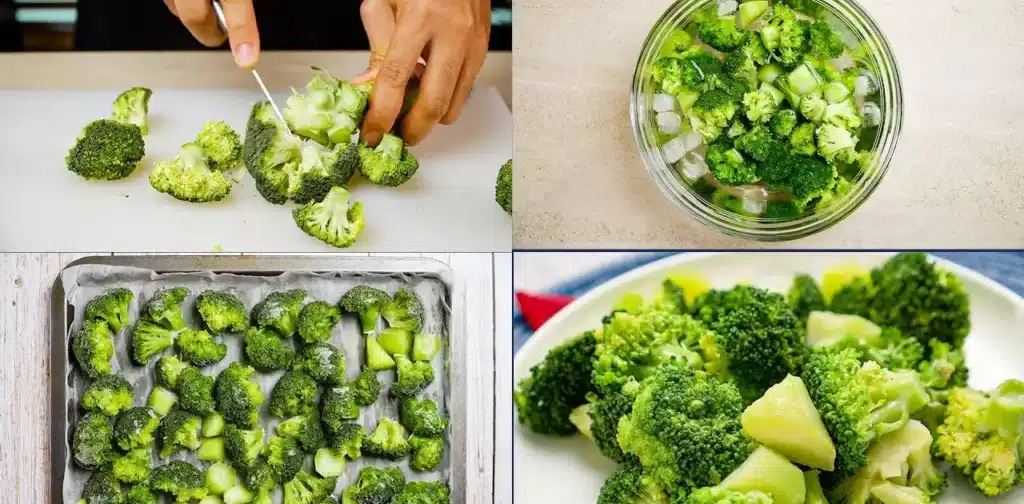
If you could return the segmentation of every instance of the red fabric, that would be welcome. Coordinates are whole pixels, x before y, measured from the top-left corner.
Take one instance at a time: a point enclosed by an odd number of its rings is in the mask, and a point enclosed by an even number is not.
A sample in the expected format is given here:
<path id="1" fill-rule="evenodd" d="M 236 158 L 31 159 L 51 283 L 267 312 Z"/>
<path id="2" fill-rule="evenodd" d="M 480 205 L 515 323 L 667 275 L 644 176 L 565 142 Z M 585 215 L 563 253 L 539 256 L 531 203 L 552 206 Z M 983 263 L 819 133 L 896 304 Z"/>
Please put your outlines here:
<path id="1" fill-rule="evenodd" d="M 536 330 L 557 313 L 572 302 L 574 298 L 567 296 L 563 296 L 539 294 L 534 294 L 520 291 L 515 294 L 520 310 L 525 320 L 532 330 Z"/>

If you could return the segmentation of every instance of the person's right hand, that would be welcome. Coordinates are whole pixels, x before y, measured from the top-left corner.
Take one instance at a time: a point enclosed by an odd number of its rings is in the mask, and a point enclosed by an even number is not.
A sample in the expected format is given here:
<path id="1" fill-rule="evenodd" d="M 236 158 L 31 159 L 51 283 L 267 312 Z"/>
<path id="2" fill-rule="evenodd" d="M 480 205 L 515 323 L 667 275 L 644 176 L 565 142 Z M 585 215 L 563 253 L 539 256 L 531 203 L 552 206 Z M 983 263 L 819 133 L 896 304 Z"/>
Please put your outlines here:
<path id="1" fill-rule="evenodd" d="M 227 24 L 228 34 L 224 34 L 219 27 L 211 0 L 163 0 L 173 14 L 178 17 L 198 41 L 207 47 L 218 47 L 228 38 L 237 65 L 249 70 L 256 65 L 260 52 L 260 40 L 252 0 L 221 0 Z"/>

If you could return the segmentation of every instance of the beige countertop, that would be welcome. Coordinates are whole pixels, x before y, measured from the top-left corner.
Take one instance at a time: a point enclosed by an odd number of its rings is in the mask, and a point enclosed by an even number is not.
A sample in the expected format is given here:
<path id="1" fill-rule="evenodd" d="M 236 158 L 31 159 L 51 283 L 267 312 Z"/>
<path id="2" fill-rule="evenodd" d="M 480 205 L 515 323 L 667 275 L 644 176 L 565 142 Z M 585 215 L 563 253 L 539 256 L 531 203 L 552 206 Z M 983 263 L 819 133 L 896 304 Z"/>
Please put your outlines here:
<path id="1" fill-rule="evenodd" d="M 711 248 L 756 247 L 979 248 L 1024 247 L 1024 87 L 1024 31 L 1019 30 L 1019 20 L 1024 18 L 1024 5 L 1017 0 L 947 0 L 922 4 L 903 0 L 860 0 L 886 33 L 898 57 L 905 99 L 903 132 L 888 175 L 872 197 L 858 211 L 833 228 L 812 237 L 782 244 L 765 245 L 724 236 L 702 226 L 662 196 L 640 160 L 630 127 L 628 101 L 633 70 L 645 36 L 671 0 L 530 0 L 516 4 L 514 97 L 515 135 L 515 246 L 521 248 Z"/>

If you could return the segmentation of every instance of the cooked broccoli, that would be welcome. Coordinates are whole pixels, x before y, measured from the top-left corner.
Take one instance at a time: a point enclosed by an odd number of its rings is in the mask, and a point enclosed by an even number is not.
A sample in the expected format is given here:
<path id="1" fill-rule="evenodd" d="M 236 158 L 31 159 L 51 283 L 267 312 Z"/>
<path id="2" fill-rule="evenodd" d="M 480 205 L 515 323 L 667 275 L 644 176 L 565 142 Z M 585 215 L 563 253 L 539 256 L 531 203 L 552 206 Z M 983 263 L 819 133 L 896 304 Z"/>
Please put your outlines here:
<path id="1" fill-rule="evenodd" d="M 200 418 L 183 410 L 175 409 L 162 419 L 159 428 L 159 437 L 161 446 L 160 457 L 166 458 L 184 448 L 190 451 L 196 450 L 200 445 L 199 433 L 201 425 Z"/>
<path id="2" fill-rule="evenodd" d="M 378 371 L 388 369 L 392 369 L 396 367 L 395 361 L 392 357 L 381 345 L 376 337 L 372 335 L 367 335 L 365 339 L 365 350 L 367 366 L 373 370 Z"/>
<path id="3" fill-rule="evenodd" d="M 212 464 L 207 468 L 205 480 L 206 480 L 206 487 L 212 495 L 223 495 L 236 485 L 238 478 L 237 471 L 229 465 L 223 462 L 217 462 Z"/>
<path id="4" fill-rule="evenodd" d="M 377 147 L 372 148 L 364 144 L 359 144 L 360 171 L 368 180 L 375 184 L 394 187 L 404 184 L 415 174 L 419 167 L 418 161 L 405 147 L 402 139 L 394 135 L 385 133 Z"/>
<path id="5" fill-rule="evenodd" d="M 284 499 L 283 504 L 319 504 L 323 502 L 322 500 L 328 498 L 335 488 L 336 480 L 334 477 L 330 477 L 320 478 L 303 471 L 296 474 L 294 478 L 284 484 Z"/>
<path id="6" fill-rule="evenodd" d="M 242 141 L 239 135 L 227 124 L 221 121 L 211 121 L 206 123 L 198 134 L 194 143 L 201 148 L 208 160 L 210 169 L 217 171 L 226 171 L 235 168 L 242 159 Z"/>
<path id="7" fill-rule="evenodd" d="M 233 362 L 219 374 L 215 382 L 215 397 L 218 411 L 228 423 L 235 424 L 243 428 L 254 428 L 258 422 L 258 410 L 265 398 L 257 383 L 251 380 L 255 372 L 253 368 L 237 362 Z"/>
<path id="8" fill-rule="evenodd" d="M 496 179 L 495 192 L 495 199 L 498 204 L 504 211 L 510 215 L 512 214 L 512 171 L 513 161 L 510 159 L 500 168 Z"/>
<path id="9" fill-rule="evenodd" d="M 261 427 L 257 427 L 247 430 L 230 423 L 225 428 L 223 437 L 226 457 L 240 471 L 248 471 L 255 466 L 260 456 L 264 451 L 263 438 L 265 433 Z"/>
<path id="10" fill-rule="evenodd" d="M 272 435 L 269 440 L 266 450 L 267 464 L 276 476 L 278 482 L 286 482 L 292 479 L 301 470 L 305 457 L 303 452 L 295 438 Z"/>
<path id="11" fill-rule="evenodd" d="M 86 390 L 81 400 L 81 404 L 84 409 L 91 412 L 99 412 L 111 417 L 115 416 L 120 412 L 132 406 L 133 400 L 133 389 L 131 383 L 119 375 L 107 375 L 101 377 L 92 383 Z"/>
<path id="12" fill-rule="evenodd" d="M 359 406 L 363 407 L 367 407 L 375 403 L 379 397 L 381 389 L 381 385 L 375 371 L 371 369 L 367 366 L 363 366 L 359 375 L 349 385 L 352 392 L 354 402 Z"/>
<path id="13" fill-rule="evenodd" d="M 696 490 L 691 494 L 686 502 L 688 504 L 772 504 L 776 501 L 768 494 L 759 490 L 739 491 L 726 489 L 719 487 L 706 487 Z"/>
<path id="14" fill-rule="evenodd" d="M 722 68 L 730 78 L 751 84 L 755 84 L 758 80 L 757 67 L 763 65 L 768 62 L 768 54 L 759 37 L 749 37 L 743 46 L 726 54 L 722 62 Z"/>
<path id="15" fill-rule="evenodd" d="M 350 194 L 344 187 L 335 187 L 319 202 L 312 202 L 293 210 L 293 219 L 298 227 L 307 234 L 337 248 L 346 248 L 352 245 L 362 232 L 365 225 L 362 203 L 358 201 L 350 202 Z"/>
<path id="16" fill-rule="evenodd" d="M 306 373 L 292 370 L 285 373 L 278 381 L 272 390 L 268 401 L 270 414 L 275 417 L 283 419 L 311 412 L 315 407 L 315 399 L 318 388 L 317 382 Z"/>
<path id="17" fill-rule="evenodd" d="M 289 173 L 295 171 L 299 162 L 302 143 L 301 139 L 290 132 L 287 125 L 281 123 L 269 101 L 260 101 L 253 106 L 248 121 L 243 147 L 243 159 L 248 171 L 255 181 L 257 189 L 263 198 L 274 204 L 284 204 L 288 199 L 288 189 L 290 181 Z"/>
<path id="18" fill-rule="evenodd" d="M 439 482 L 433 482 L 417 481 L 406 484 L 401 494 L 394 500 L 394 504 L 450 504 L 450 489 L 446 484 Z"/>
<path id="19" fill-rule="evenodd" d="M 128 324 L 128 312 L 129 306 L 134 296 L 131 290 L 123 288 L 112 288 L 93 298 L 86 304 L 85 317 L 89 320 L 103 320 L 113 332 L 117 333 Z"/>
<path id="20" fill-rule="evenodd" d="M 116 479 L 125 483 L 139 483 L 145 480 L 149 477 L 152 470 L 151 463 L 150 450 L 145 448 L 139 448 L 122 455 L 113 461 L 112 472 Z"/>
<path id="21" fill-rule="evenodd" d="M 212 335 L 204 330 L 186 328 L 176 335 L 175 346 L 183 360 L 196 366 L 203 367 L 211 365 L 221 361 L 226 356 L 227 348 L 225 344 L 216 342 Z"/>
<path id="22" fill-rule="evenodd" d="M 826 21 L 819 20 L 814 22 L 807 27 L 810 53 L 820 58 L 828 60 L 838 58 L 845 50 L 845 45 L 842 39 L 836 30 Z"/>
<path id="23" fill-rule="evenodd" d="M 196 297 L 196 309 L 202 319 L 204 324 L 212 333 L 232 332 L 242 332 L 248 327 L 249 320 L 247 311 L 244 305 L 237 295 L 224 291 L 205 290 Z"/>
<path id="24" fill-rule="evenodd" d="M 921 378 L 922 383 L 928 391 L 930 398 L 929 403 L 914 417 L 920 420 L 933 431 L 943 422 L 950 390 L 956 387 L 967 387 L 968 372 L 962 351 L 952 349 L 949 344 L 938 340 L 929 340 L 928 345 L 929 360 L 918 360 L 917 370 Z M 920 356 L 923 359 L 924 350 L 922 346 Z M 906 338 L 907 341 L 918 342 L 912 338 Z"/>
<path id="25" fill-rule="evenodd" d="M 391 504 L 403 491 L 406 483 L 405 477 L 401 470 L 395 467 L 386 468 L 364 467 L 360 472 L 358 478 L 355 483 L 345 489 L 342 495 L 342 504 Z"/>
<path id="26" fill-rule="evenodd" d="M 434 371 L 432 366 L 426 362 L 414 362 L 404 355 L 398 353 L 394 358 L 397 368 L 397 377 L 391 389 L 391 394 L 396 397 L 403 398 L 408 398 L 413 397 L 422 392 L 434 381 Z"/>
<path id="27" fill-rule="evenodd" d="M 159 504 L 159 498 L 151 489 L 147 483 L 140 483 L 131 487 L 126 494 L 124 504 Z"/>
<path id="28" fill-rule="evenodd" d="M 377 341 L 386 352 L 391 355 L 401 354 L 409 357 L 412 345 L 412 334 L 405 330 L 394 327 L 389 327 L 381 331 L 377 336 Z"/>
<path id="29" fill-rule="evenodd" d="M 812 123 L 803 123 L 795 127 L 789 137 L 789 143 L 793 153 L 807 156 L 814 155 L 817 151 L 815 136 L 816 126 Z"/>
<path id="30" fill-rule="evenodd" d="M 829 492 L 829 497 L 836 502 L 853 504 L 875 502 L 900 502 L 930 504 L 946 484 L 946 476 L 933 464 L 930 452 L 932 436 L 928 429 L 921 423 L 911 420 L 905 426 L 880 438 L 867 452 L 867 465 L 853 476 L 842 481 Z M 888 499 L 890 495 L 902 496 L 894 500 Z"/>
<path id="31" fill-rule="evenodd" d="M 121 123 L 134 125 L 139 128 L 143 136 L 148 135 L 148 105 L 153 92 L 150 89 L 142 87 L 135 87 L 122 93 L 115 98 L 111 120 Z"/>
<path id="32" fill-rule="evenodd" d="M 133 173 L 145 154 L 145 144 L 141 130 L 136 125 L 121 123 L 113 120 L 101 119 L 92 122 L 85 126 L 65 159 L 68 169 L 72 172 L 88 180 L 117 180 L 126 178 Z"/>
<path id="33" fill-rule="evenodd" d="M 408 441 L 411 451 L 410 467 L 413 471 L 422 472 L 432 471 L 440 464 L 444 451 L 444 440 L 439 437 L 422 437 L 414 435 Z"/>
<path id="34" fill-rule="evenodd" d="M 665 504 L 669 502 L 664 490 L 648 476 L 644 474 L 643 469 L 636 461 L 629 461 L 618 467 L 616 471 L 605 481 L 601 489 L 596 504 Z M 681 504 L 688 502 L 684 500 Z M 739 504 L 749 504 L 741 502 Z"/>
<path id="35" fill-rule="evenodd" d="M 273 292 L 269 294 L 252 309 L 252 320 L 257 327 L 274 329 L 281 337 L 290 337 L 296 332 L 298 317 L 304 301 L 307 296 L 307 291 L 299 289 Z"/>
<path id="36" fill-rule="evenodd" d="M 192 366 L 173 355 L 162 356 L 157 362 L 156 367 L 156 380 L 157 384 L 167 389 L 174 391 L 178 390 L 181 374 L 187 369 L 193 368 Z"/>
<path id="37" fill-rule="evenodd" d="M 178 390 L 179 400 L 179 406 L 186 411 L 198 415 L 206 416 L 213 413 L 215 409 L 215 403 L 213 392 L 215 381 L 213 377 L 205 375 L 195 368 L 189 367 L 180 373 Z"/>
<path id="38" fill-rule="evenodd" d="M 741 185 L 755 182 L 758 178 L 756 173 L 757 165 L 751 160 L 745 159 L 743 155 L 738 151 L 728 139 L 721 139 L 710 144 L 706 151 L 706 160 L 711 173 L 719 183 L 730 185 Z"/>
<path id="39" fill-rule="evenodd" d="M 344 423 L 335 428 L 335 432 L 329 436 L 329 446 L 334 450 L 345 455 L 350 460 L 354 460 L 360 458 L 362 451 L 362 447 L 365 436 L 365 431 L 359 424 L 353 423 Z"/>
<path id="40" fill-rule="evenodd" d="M 121 412 L 117 417 L 113 425 L 113 439 L 122 450 L 126 451 L 151 446 L 154 440 L 154 434 L 157 430 L 160 423 L 158 415 L 151 409 L 147 407 L 134 407 Z"/>
<path id="41" fill-rule="evenodd" d="M 248 362 L 257 370 L 266 373 L 289 369 L 295 359 L 295 352 L 283 342 L 274 330 L 254 327 L 250 327 L 246 330 L 243 340 L 244 351 Z"/>
<path id="42" fill-rule="evenodd" d="M 817 282 L 810 275 L 799 275 L 795 277 L 787 295 L 788 301 L 794 312 L 801 321 L 806 322 L 808 315 L 813 311 L 820 311 L 825 309 L 825 301 Z"/>
<path id="43" fill-rule="evenodd" d="M 346 292 L 339 302 L 339 307 L 346 312 L 358 315 L 363 333 L 368 335 L 376 330 L 376 325 L 382 309 L 391 302 L 391 297 L 385 292 L 379 289 L 365 285 L 359 285 Z"/>
<path id="44" fill-rule="evenodd" d="M 634 398 L 621 392 L 607 394 L 599 399 L 592 398 L 592 402 L 587 411 L 588 416 L 591 421 L 590 429 L 591 437 L 595 442 L 602 454 L 617 462 L 624 462 L 632 458 L 624 453 L 618 441 L 618 429 L 620 420 L 632 412 Z"/>
<path id="45" fill-rule="evenodd" d="M 143 305 L 142 314 L 151 321 L 173 330 L 179 330 L 184 328 L 186 324 L 181 311 L 182 303 L 189 294 L 189 290 L 183 287 L 161 288 Z"/>
<path id="46" fill-rule="evenodd" d="M 314 68 L 315 74 L 307 84 L 305 93 L 294 92 L 288 99 L 283 113 L 290 129 L 297 134 L 325 145 L 332 144 L 346 144 L 350 142 L 368 102 L 368 94 L 364 88 L 354 86 L 348 82 L 338 80 L 322 69 Z"/>
<path id="47" fill-rule="evenodd" d="M 148 397 L 147 403 L 147 407 L 151 408 L 158 416 L 162 417 L 166 416 L 178 401 L 177 395 L 173 392 L 160 386 L 155 386 Z"/>
<path id="48" fill-rule="evenodd" d="M 447 429 L 448 421 L 441 415 L 435 401 L 428 399 L 420 400 L 410 398 L 400 401 L 400 423 L 413 434 L 422 437 L 438 437 Z"/>
<path id="49" fill-rule="evenodd" d="M 192 464 L 177 459 L 154 469 L 149 482 L 151 487 L 156 490 L 172 494 L 175 498 L 176 503 L 186 503 L 203 498 L 207 495 L 208 491 L 205 487 L 205 481 L 204 474 Z"/>
<path id="50" fill-rule="evenodd" d="M 138 321 L 132 333 L 132 357 L 134 362 L 140 365 L 146 365 L 155 355 L 160 353 L 169 348 L 173 345 L 174 336 L 172 331 L 154 322 L 144 319 Z"/>
<path id="51" fill-rule="evenodd" d="M 279 424 L 276 428 L 276 433 L 281 436 L 295 438 L 303 450 L 311 454 L 316 452 L 321 446 L 324 440 L 324 434 L 322 429 L 320 417 L 315 410 L 308 414 L 293 417 Z"/>
<path id="52" fill-rule="evenodd" d="M 730 95 L 725 91 L 718 89 L 713 89 L 700 95 L 694 104 L 690 114 L 690 122 L 694 130 L 701 134 L 706 142 L 714 142 L 729 125 L 739 110 L 738 100 Z"/>
<path id="53" fill-rule="evenodd" d="M 832 188 L 838 175 L 836 168 L 813 158 L 788 152 L 784 149 L 772 149 L 766 161 L 760 165 L 761 169 L 759 173 L 766 184 L 775 187 L 790 190 L 793 196 L 794 204 L 801 209 L 811 200 L 824 194 Z"/>
<path id="54" fill-rule="evenodd" d="M 209 438 L 203 438 L 200 442 L 200 446 L 196 452 L 196 459 L 206 462 L 220 462 L 224 461 L 226 456 L 225 445 L 222 437 L 213 437 Z"/>
<path id="55" fill-rule="evenodd" d="M 321 413 L 324 426 L 328 433 L 334 435 L 344 426 L 346 421 L 358 419 L 360 413 L 359 406 L 355 403 L 353 391 L 349 386 L 345 385 L 325 389 L 321 399 Z"/>
<path id="56" fill-rule="evenodd" d="M 107 470 L 103 470 L 92 473 L 86 482 L 82 495 L 82 501 L 86 504 L 121 504 L 125 498 L 122 487 L 111 471 Z"/>
<path id="57" fill-rule="evenodd" d="M 851 163 L 856 162 L 858 155 L 856 150 L 857 138 L 851 134 L 848 130 L 842 127 L 831 124 L 823 124 L 817 129 L 818 149 L 819 154 L 830 163 L 835 162 L 840 162 Z"/>
<path id="58" fill-rule="evenodd" d="M 110 360 L 114 355 L 114 348 L 111 331 L 106 322 L 95 320 L 86 320 L 78 330 L 74 332 L 71 338 L 72 351 L 81 371 L 85 373 L 88 377 L 94 379 L 110 374 L 112 369 Z"/>
<path id="59" fill-rule="evenodd" d="M 314 301 L 304 306 L 300 312 L 298 318 L 297 327 L 298 333 L 305 343 L 311 344 L 330 340 L 333 329 L 341 321 L 341 311 L 338 306 L 322 301 Z"/>
<path id="60" fill-rule="evenodd" d="M 532 367 L 530 371 L 530 376 L 520 381 L 514 395 L 514 401 L 518 410 L 518 420 L 533 431 L 542 434 L 565 436 L 573 434 L 578 430 L 569 420 L 569 414 L 575 408 L 587 402 L 587 395 L 590 391 L 594 354 L 597 342 L 593 332 L 587 332 L 568 341 L 550 350 L 541 363 Z"/>
<path id="61" fill-rule="evenodd" d="M 779 103 L 774 94 L 767 90 L 763 89 L 759 89 L 745 93 L 742 100 L 747 119 L 753 123 L 759 123 L 764 124 L 769 122 L 771 118 L 777 111 Z"/>
<path id="62" fill-rule="evenodd" d="M 739 27 L 735 15 L 725 16 L 718 16 L 714 11 L 707 11 L 697 24 L 699 37 L 709 46 L 723 52 L 731 51 L 740 47 L 746 43 L 750 32 Z"/>
<path id="63" fill-rule="evenodd" d="M 150 173 L 149 178 L 151 186 L 158 191 L 169 195 L 179 200 L 196 203 L 206 203 L 224 200 L 230 193 L 232 181 L 221 172 L 213 170 L 202 148 L 196 144 L 191 143 L 181 146 L 175 159 L 158 161 Z"/>
<path id="64" fill-rule="evenodd" d="M 796 112 L 789 109 L 781 110 L 774 114 L 769 122 L 769 128 L 776 137 L 781 138 L 788 138 L 792 134 L 798 123 L 798 118 Z"/>
<path id="65" fill-rule="evenodd" d="M 393 460 L 399 460 L 407 456 L 410 452 L 411 448 L 408 442 L 408 434 L 405 428 L 399 423 L 387 418 L 382 418 L 373 432 L 364 438 L 362 445 L 362 452 L 368 455 Z"/>
<path id="66" fill-rule="evenodd" d="M 113 448 L 114 427 L 111 418 L 105 415 L 97 413 L 87 413 L 79 421 L 74 430 L 72 440 L 72 451 L 75 462 L 81 467 L 88 470 L 96 470 L 107 466 L 114 457 Z"/>
<path id="67" fill-rule="evenodd" d="M 799 63 L 808 50 L 808 42 L 807 23 L 797 18 L 796 13 L 791 9 L 783 5 L 776 4 L 766 16 L 765 21 L 761 29 L 761 37 L 764 45 L 777 61 L 784 66 L 793 66 Z"/>
<path id="68" fill-rule="evenodd" d="M 392 300 L 381 308 L 381 313 L 390 327 L 406 330 L 411 333 L 417 333 L 423 328 L 424 318 L 424 310 L 420 298 L 410 289 L 402 287 L 396 291 Z"/>
<path id="69" fill-rule="evenodd" d="M 286 168 L 289 178 L 287 193 L 290 199 L 300 204 L 321 202 L 332 188 L 346 185 L 360 165 L 359 148 L 353 144 L 339 144 L 330 149 L 315 142 L 306 142 L 301 149 L 301 158 L 297 165 L 290 165 Z"/>

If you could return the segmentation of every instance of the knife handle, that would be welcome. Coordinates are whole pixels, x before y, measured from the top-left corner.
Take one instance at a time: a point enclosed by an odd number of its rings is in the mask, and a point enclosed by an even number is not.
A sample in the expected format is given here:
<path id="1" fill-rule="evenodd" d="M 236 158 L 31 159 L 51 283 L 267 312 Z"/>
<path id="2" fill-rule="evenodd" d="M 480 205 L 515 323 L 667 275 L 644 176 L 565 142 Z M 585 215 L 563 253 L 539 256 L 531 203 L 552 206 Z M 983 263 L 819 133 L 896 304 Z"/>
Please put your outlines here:
<path id="1" fill-rule="evenodd" d="M 228 33 L 227 23 L 223 8 L 220 1 L 216 0 L 212 0 L 213 8 L 217 19 L 218 25 L 222 31 L 226 34 Z"/>

